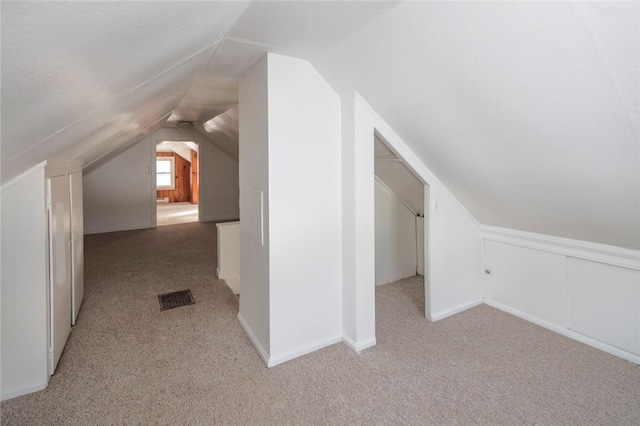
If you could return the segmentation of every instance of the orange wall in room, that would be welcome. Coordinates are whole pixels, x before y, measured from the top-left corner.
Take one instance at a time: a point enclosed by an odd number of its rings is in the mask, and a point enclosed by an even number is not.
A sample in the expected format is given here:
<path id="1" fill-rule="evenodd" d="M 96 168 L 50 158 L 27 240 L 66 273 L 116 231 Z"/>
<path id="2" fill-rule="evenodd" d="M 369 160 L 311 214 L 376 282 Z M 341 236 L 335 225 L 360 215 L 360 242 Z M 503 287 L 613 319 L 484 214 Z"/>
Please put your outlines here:
<path id="1" fill-rule="evenodd" d="M 175 189 L 171 190 L 157 190 L 157 198 L 161 198 L 168 197 L 170 203 L 175 202 L 186 202 L 191 201 L 191 164 L 180 156 L 174 153 L 163 152 L 156 153 L 156 157 L 174 157 L 175 167 Z"/>

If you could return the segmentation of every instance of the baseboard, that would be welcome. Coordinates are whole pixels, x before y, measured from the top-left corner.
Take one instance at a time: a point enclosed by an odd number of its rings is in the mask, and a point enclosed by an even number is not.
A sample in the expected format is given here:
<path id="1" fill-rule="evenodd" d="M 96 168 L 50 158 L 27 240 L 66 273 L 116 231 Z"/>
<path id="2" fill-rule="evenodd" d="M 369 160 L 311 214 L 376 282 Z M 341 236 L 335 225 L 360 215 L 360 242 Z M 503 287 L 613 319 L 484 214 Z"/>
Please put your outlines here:
<path id="1" fill-rule="evenodd" d="M 484 302 L 487 305 L 530 322 L 539 326 L 585 344 L 636 364 L 640 364 L 640 356 L 628 352 L 607 344 L 568 329 L 546 321 L 526 313 L 493 300 L 485 299 Z"/>
<path id="2" fill-rule="evenodd" d="M 236 216 L 232 216 L 230 217 L 210 218 L 200 218 L 199 222 L 236 222 L 240 219 Z"/>
<path id="3" fill-rule="evenodd" d="M 241 326 L 261 358 L 265 364 L 269 367 L 269 355 L 266 350 L 265 350 L 257 339 L 248 325 L 241 314 L 242 313 L 238 313 L 237 318 Z"/>
<path id="4" fill-rule="evenodd" d="M 2 390 L 0 399 L 3 401 L 31 393 L 43 390 L 48 386 L 48 378 L 44 380 L 36 382 L 31 384 L 14 387 L 7 390 Z"/>
<path id="5" fill-rule="evenodd" d="M 232 278 L 218 278 L 224 281 L 225 283 L 231 290 L 234 294 L 240 294 L 240 287 L 241 283 L 239 278 L 234 277 Z"/>
<path id="6" fill-rule="evenodd" d="M 267 367 L 273 367 L 283 363 L 323 348 L 338 343 L 342 341 L 342 336 L 332 338 L 320 340 L 309 345 L 284 354 L 276 357 L 271 357 L 267 363 Z"/>
<path id="7" fill-rule="evenodd" d="M 120 227 L 110 227 L 93 229 L 89 229 L 85 228 L 84 231 L 84 235 L 97 234 L 105 233 L 118 232 L 135 230 L 150 229 L 155 227 L 149 224 L 145 224 L 143 225 L 139 225 Z"/>
<path id="8" fill-rule="evenodd" d="M 456 306 L 449 310 L 435 314 L 430 316 L 431 321 L 436 322 L 464 311 L 470 309 L 483 303 L 482 297 L 471 302 L 460 304 Z"/>
<path id="9" fill-rule="evenodd" d="M 356 352 L 360 352 L 376 345 L 376 340 L 375 336 L 358 342 L 356 342 L 347 336 L 343 336 L 342 339 L 343 343 Z"/>

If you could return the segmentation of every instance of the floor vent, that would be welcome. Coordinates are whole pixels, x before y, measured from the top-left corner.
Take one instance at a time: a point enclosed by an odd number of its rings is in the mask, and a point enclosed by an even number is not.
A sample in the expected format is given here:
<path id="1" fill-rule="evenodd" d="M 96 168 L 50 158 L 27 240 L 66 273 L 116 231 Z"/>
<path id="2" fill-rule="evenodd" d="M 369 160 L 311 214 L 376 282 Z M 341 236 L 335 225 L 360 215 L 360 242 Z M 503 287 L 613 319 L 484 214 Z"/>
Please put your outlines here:
<path id="1" fill-rule="evenodd" d="M 158 295 L 160 306 L 161 311 L 163 311 L 183 306 L 195 304 L 195 301 L 191 292 L 191 290 L 184 290 L 180 291 Z"/>

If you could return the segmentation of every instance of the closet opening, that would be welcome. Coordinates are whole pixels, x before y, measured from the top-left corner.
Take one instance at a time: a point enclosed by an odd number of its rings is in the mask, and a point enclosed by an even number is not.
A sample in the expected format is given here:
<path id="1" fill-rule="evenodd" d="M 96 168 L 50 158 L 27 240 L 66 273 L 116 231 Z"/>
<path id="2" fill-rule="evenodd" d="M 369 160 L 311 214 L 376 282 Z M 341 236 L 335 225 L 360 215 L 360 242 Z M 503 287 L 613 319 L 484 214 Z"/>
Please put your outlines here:
<path id="1" fill-rule="evenodd" d="M 374 151 L 375 165 L 374 172 L 375 212 L 375 277 L 376 293 L 383 291 L 399 292 L 398 297 L 409 297 L 420 316 L 426 317 L 428 290 L 425 274 L 427 254 L 425 248 L 427 228 L 425 220 L 429 186 L 416 175 L 383 139 L 377 133 L 374 137 Z"/>

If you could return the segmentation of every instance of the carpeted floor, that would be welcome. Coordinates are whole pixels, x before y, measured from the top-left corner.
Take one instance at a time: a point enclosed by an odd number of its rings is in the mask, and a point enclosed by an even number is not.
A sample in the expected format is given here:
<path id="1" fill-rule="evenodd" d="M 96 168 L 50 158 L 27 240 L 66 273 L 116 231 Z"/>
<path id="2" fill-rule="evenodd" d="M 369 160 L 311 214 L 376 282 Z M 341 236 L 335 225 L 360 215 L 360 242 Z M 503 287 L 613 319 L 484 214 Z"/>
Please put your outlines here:
<path id="1" fill-rule="evenodd" d="M 423 319 L 422 280 L 414 278 L 376 288 L 378 345 L 357 355 L 341 343 L 267 370 L 236 321 L 238 300 L 215 276 L 215 225 L 195 223 L 147 230 L 87 236 L 86 241 L 86 299 L 59 366 L 46 390 L 2 403 L 2 424 L 22 425 L 41 424 L 407 424 L 640 424 L 640 367 L 483 305 L 436 323 Z M 157 294 L 186 289 L 191 290 L 197 304 L 160 312 Z"/>
<path id="2" fill-rule="evenodd" d="M 187 223 L 198 222 L 198 205 L 187 202 L 177 202 L 173 203 L 157 203 L 157 226 L 163 226 Z"/>

